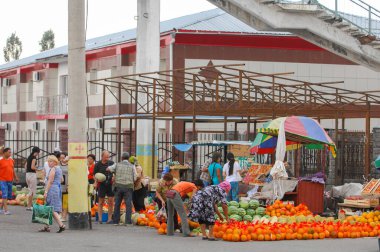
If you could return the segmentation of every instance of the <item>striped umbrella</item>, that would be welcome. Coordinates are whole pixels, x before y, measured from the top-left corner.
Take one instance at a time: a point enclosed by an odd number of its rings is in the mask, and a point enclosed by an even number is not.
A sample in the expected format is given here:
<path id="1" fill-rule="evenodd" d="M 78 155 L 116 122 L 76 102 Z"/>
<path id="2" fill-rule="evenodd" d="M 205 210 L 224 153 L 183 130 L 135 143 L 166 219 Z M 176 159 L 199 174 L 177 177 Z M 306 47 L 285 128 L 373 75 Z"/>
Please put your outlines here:
<path id="1" fill-rule="evenodd" d="M 260 154 L 260 149 L 262 149 L 262 153 L 271 149 L 275 149 L 277 142 L 277 138 L 280 124 L 284 121 L 284 126 L 285 130 L 287 150 L 295 149 L 301 145 L 299 144 L 305 145 L 311 149 L 320 149 L 327 145 L 335 158 L 336 154 L 336 148 L 335 144 L 317 121 L 311 118 L 299 116 L 291 116 L 289 117 L 281 117 L 266 123 L 263 128 L 258 129 L 258 134 L 252 145 L 252 151 L 255 151 Z M 267 153 L 272 153 L 273 152 L 265 152 Z"/>

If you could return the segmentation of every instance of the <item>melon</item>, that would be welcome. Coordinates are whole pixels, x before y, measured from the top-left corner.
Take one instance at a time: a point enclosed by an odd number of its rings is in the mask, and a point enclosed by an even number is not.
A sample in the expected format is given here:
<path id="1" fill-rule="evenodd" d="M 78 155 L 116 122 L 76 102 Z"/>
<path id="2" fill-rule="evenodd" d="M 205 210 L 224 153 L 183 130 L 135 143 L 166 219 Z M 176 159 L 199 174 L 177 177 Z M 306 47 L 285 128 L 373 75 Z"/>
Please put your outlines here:
<path id="1" fill-rule="evenodd" d="M 139 217 L 139 214 L 137 213 L 132 214 L 132 217 L 131 217 L 133 225 L 137 225 L 137 221 Z"/>
<path id="2" fill-rule="evenodd" d="M 247 209 L 246 212 L 246 214 L 252 216 L 252 217 L 256 214 L 254 209 Z"/>
<path id="3" fill-rule="evenodd" d="M 241 201 L 239 204 L 240 208 L 245 209 L 245 210 L 249 208 L 249 203 L 245 201 Z"/>
<path id="4" fill-rule="evenodd" d="M 257 209 L 260 205 L 258 200 L 250 200 L 249 203 L 249 207 L 253 209 Z"/>
<path id="5" fill-rule="evenodd" d="M 229 206 L 228 209 L 228 214 L 231 215 L 238 214 L 238 208 L 235 206 Z"/>
<path id="6" fill-rule="evenodd" d="M 96 180 L 100 182 L 104 182 L 106 180 L 106 176 L 102 173 L 96 173 L 95 176 Z"/>
<path id="7" fill-rule="evenodd" d="M 243 218 L 243 220 L 248 222 L 252 222 L 253 219 L 252 216 L 248 215 L 245 215 Z"/>
<path id="8" fill-rule="evenodd" d="M 261 216 L 265 215 L 265 208 L 261 207 L 258 207 L 256 210 L 256 214 Z"/>
<path id="9" fill-rule="evenodd" d="M 241 208 L 238 208 L 238 214 L 239 216 L 243 217 L 247 214 L 246 213 L 245 209 Z"/>
<path id="10" fill-rule="evenodd" d="M 242 217 L 238 215 L 234 214 L 235 215 L 232 215 L 229 217 L 231 220 L 240 221 L 238 222 L 242 221 Z"/>
<path id="11" fill-rule="evenodd" d="M 239 203 L 235 201 L 230 201 L 229 203 L 228 201 L 228 206 L 234 206 L 238 208 L 239 207 Z"/>

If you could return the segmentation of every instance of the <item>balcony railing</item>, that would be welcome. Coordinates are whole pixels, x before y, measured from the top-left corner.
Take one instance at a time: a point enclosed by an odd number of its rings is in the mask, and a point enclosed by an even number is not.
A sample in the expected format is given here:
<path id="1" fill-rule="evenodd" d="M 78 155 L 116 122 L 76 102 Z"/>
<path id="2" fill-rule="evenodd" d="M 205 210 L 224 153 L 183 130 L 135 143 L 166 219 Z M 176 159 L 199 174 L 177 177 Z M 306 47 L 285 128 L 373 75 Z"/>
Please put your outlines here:
<path id="1" fill-rule="evenodd" d="M 43 96 L 37 97 L 37 116 L 49 119 L 58 119 L 62 117 L 66 118 L 68 113 L 68 99 L 67 95 L 58 95 L 56 96 L 51 96 L 47 97 Z"/>

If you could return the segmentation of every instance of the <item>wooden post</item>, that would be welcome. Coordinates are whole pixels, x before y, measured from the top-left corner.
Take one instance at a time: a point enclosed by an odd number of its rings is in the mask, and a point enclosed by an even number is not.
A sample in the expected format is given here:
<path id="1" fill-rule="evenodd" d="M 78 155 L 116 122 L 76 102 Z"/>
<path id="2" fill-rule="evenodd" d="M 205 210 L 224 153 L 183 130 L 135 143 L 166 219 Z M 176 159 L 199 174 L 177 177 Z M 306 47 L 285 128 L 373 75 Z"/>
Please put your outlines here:
<path id="1" fill-rule="evenodd" d="M 345 118 L 342 118 L 342 122 L 341 145 L 341 152 L 339 156 L 336 157 L 339 158 L 339 163 L 341 167 L 341 184 L 344 184 L 345 170 L 344 163 L 344 159 L 345 141 Z"/>
<path id="2" fill-rule="evenodd" d="M 121 129 L 122 125 L 121 112 L 121 85 L 119 82 L 118 91 L 118 115 L 117 138 L 117 143 L 118 159 L 119 163 L 121 160 L 121 155 L 122 151 L 121 142 Z"/>
<path id="3" fill-rule="evenodd" d="M 248 116 L 247 119 L 247 135 L 246 140 L 249 141 L 250 139 L 250 116 Z"/>
<path id="4" fill-rule="evenodd" d="M 370 166 L 371 162 L 370 157 L 370 152 L 369 154 L 370 148 L 371 137 L 370 132 L 370 106 L 368 103 L 368 109 L 366 113 L 366 120 L 365 124 L 366 128 L 365 137 L 365 167 L 364 174 L 367 179 L 370 173 Z M 368 100 L 368 97 L 367 98 Z"/>
<path id="5" fill-rule="evenodd" d="M 224 116 L 224 141 L 228 140 L 227 139 L 227 118 L 228 117 Z"/>
<path id="6" fill-rule="evenodd" d="M 341 155 L 339 147 L 339 132 L 338 134 L 339 128 L 339 122 L 338 115 L 336 115 L 335 122 L 335 141 L 337 148 L 338 155 L 335 159 L 335 185 L 339 185 L 340 181 L 341 173 L 339 159 L 339 155 Z"/>

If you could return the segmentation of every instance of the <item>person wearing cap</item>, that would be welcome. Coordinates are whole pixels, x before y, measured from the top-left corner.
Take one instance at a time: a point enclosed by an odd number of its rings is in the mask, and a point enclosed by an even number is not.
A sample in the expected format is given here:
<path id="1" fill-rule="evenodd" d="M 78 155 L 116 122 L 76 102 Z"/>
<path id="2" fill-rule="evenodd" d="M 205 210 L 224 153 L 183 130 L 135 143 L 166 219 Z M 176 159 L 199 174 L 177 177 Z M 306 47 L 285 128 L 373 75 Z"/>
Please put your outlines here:
<path id="1" fill-rule="evenodd" d="M 145 185 L 143 184 L 142 180 L 144 176 L 143 174 L 143 170 L 136 157 L 132 155 L 129 159 L 130 163 L 135 165 L 137 175 L 136 180 L 134 185 L 133 198 L 133 204 L 136 212 L 137 211 L 138 212 L 145 209 L 144 199 L 145 199 L 147 193 L 147 189 Z"/>
<path id="2" fill-rule="evenodd" d="M 156 190 L 156 195 L 155 199 L 154 199 L 157 204 L 159 209 L 166 206 L 167 199 L 166 196 L 166 192 L 170 190 L 178 183 L 179 183 L 177 179 L 173 177 L 173 175 L 169 173 L 166 173 L 160 180 L 158 184 L 158 186 Z M 178 221 L 177 214 L 176 210 L 174 210 L 173 217 L 174 229 L 176 230 L 180 228 Z M 168 216 L 168 209 L 166 208 L 165 207 L 166 211 L 166 212 Z"/>
<path id="3" fill-rule="evenodd" d="M 125 220 L 124 225 L 133 224 L 131 219 L 132 215 L 132 199 L 134 187 L 134 184 L 137 178 L 136 170 L 134 165 L 129 162 L 130 155 L 127 151 L 122 154 L 122 161 L 107 168 L 106 171 L 111 172 L 115 174 L 115 209 L 113 219 L 113 225 L 119 225 L 120 221 L 120 208 L 123 198 L 126 205 L 126 209 Z"/>
<path id="4" fill-rule="evenodd" d="M 37 178 L 36 171 L 38 166 L 37 162 L 37 158 L 40 152 L 40 148 L 38 147 L 33 147 L 25 165 L 26 171 L 26 181 L 28 188 L 29 192 L 27 198 L 27 206 L 26 210 L 31 212 L 32 208 L 32 202 L 33 198 L 36 194 L 37 184 Z"/>
<path id="5" fill-rule="evenodd" d="M 167 222 L 167 236 L 174 236 L 174 221 L 173 223 L 174 210 L 176 210 L 181 220 L 182 233 L 184 237 L 194 237 L 191 235 L 183 200 L 187 197 L 191 197 L 195 192 L 203 187 L 203 182 L 199 180 L 194 183 L 184 181 L 180 182 L 173 186 L 171 190 L 167 191 L 166 195 L 167 199 L 167 207 L 168 211 Z"/>
<path id="6" fill-rule="evenodd" d="M 206 187 L 202 190 L 197 191 L 193 197 L 192 197 L 190 210 L 188 215 L 189 219 L 200 224 L 201 229 L 203 237 L 202 239 L 205 240 L 215 241 L 213 229 L 215 222 L 215 213 L 219 218 L 222 222 L 224 220 L 229 221 L 228 215 L 227 196 L 231 189 L 231 185 L 229 181 L 225 181 L 217 185 L 213 185 Z M 220 203 L 222 206 L 224 216 L 219 212 L 217 205 Z M 209 233 L 207 237 L 206 230 L 206 225 L 209 226 Z"/>

